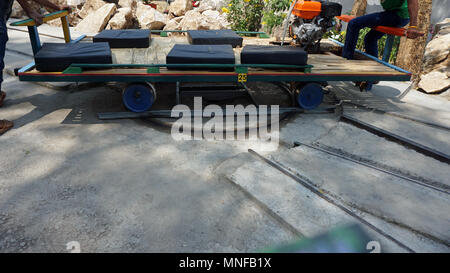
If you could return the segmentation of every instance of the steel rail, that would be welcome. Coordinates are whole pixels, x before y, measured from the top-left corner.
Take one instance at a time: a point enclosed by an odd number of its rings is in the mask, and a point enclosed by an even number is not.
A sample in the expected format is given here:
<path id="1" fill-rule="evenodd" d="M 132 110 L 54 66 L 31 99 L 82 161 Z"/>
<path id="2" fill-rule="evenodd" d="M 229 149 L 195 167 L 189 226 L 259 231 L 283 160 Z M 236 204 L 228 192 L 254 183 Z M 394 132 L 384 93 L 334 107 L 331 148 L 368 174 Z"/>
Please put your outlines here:
<path id="1" fill-rule="evenodd" d="M 297 141 L 293 142 L 297 146 L 305 146 L 309 148 L 341 158 L 364 166 L 369 168 L 374 169 L 387 174 L 403 179 L 422 186 L 441 192 L 446 194 L 450 194 L 450 192 L 447 191 L 434 186 L 427 183 L 422 182 L 418 180 L 410 178 L 406 176 L 387 170 L 368 163 L 351 158 L 322 148 L 314 145 L 311 145 Z"/>
<path id="2" fill-rule="evenodd" d="M 408 120 L 418 123 L 424 124 L 428 126 L 434 127 L 439 129 L 446 130 L 450 131 L 450 127 L 443 125 L 429 122 L 405 115 L 393 112 L 390 112 L 376 108 L 369 106 L 360 104 L 353 102 L 347 101 L 343 101 L 344 104 L 350 104 L 355 106 L 364 108 L 372 111 L 376 113 L 385 114 L 389 115 Z"/>
<path id="3" fill-rule="evenodd" d="M 340 204 L 331 197 L 324 193 L 320 191 L 313 185 L 306 181 L 302 178 L 295 174 L 291 171 L 287 169 L 279 163 L 267 158 L 263 156 L 251 149 L 249 149 L 248 152 L 253 155 L 265 162 L 279 171 L 285 175 L 293 179 L 300 184 L 321 198 L 328 202 L 337 207 L 349 215 L 353 217 L 379 234 L 395 243 L 409 252 L 415 253 L 416 252 L 398 240 L 377 227 L 367 221 L 346 207 Z"/>
<path id="4" fill-rule="evenodd" d="M 445 154 L 432 148 L 426 146 L 412 140 L 393 133 L 386 130 L 367 123 L 363 121 L 359 120 L 344 113 L 341 116 L 341 120 L 349 123 L 373 133 L 379 136 L 394 140 L 423 154 L 445 163 L 450 164 L 450 155 Z"/>

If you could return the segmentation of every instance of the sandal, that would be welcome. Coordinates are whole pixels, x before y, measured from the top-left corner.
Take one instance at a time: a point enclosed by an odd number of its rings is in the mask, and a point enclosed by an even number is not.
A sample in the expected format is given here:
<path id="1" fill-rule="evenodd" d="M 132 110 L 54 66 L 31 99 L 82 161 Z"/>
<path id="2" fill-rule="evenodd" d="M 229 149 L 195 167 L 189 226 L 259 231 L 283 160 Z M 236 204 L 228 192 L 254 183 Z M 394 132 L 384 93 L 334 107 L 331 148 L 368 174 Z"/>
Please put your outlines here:
<path id="1" fill-rule="evenodd" d="M 6 120 L 0 120 L 0 135 L 1 135 L 10 129 L 14 126 L 13 122 Z"/>
<path id="2" fill-rule="evenodd" d="M 0 91 L 0 108 L 3 104 L 3 102 L 6 96 L 6 93 L 2 91 Z"/>

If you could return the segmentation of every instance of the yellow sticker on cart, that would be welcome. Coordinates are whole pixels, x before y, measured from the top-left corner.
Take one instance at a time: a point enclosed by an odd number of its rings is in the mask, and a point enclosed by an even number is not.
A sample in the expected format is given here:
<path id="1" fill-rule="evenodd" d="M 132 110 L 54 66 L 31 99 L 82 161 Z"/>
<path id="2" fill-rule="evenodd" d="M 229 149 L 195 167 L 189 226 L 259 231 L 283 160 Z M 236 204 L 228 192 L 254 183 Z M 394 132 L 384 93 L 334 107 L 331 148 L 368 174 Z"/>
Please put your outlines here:
<path id="1" fill-rule="evenodd" d="M 247 74 L 245 73 L 239 73 L 238 76 L 238 82 L 247 82 Z"/>

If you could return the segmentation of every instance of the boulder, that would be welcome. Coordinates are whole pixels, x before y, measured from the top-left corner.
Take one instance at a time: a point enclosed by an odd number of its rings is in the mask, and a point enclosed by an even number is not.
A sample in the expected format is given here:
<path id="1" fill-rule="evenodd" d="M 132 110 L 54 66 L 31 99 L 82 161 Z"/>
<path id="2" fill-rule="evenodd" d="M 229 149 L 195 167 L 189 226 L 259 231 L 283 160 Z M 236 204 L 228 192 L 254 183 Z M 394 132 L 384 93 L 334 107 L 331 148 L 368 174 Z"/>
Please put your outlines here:
<path id="1" fill-rule="evenodd" d="M 116 5 L 111 3 L 112 4 L 106 4 L 101 7 L 94 12 L 91 13 L 87 16 L 76 26 L 75 31 L 82 33 L 86 33 L 90 34 L 97 33 L 103 30 L 112 16 L 116 10 Z"/>
<path id="2" fill-rule="evenodd" d="M 164 14 L 159 12 L 155 9 L 147 5 L 145 5 L 141 2 L 138 2 L 136 13 L 136 17 L 138 21 L 141 28 L 144 29 L 151 29 L 158 30 L 163 29 L 163 28 L 166 24 L 168 20 L 168 16 Z"/>
<path id="3" fill-rule="evenodd" d="M 207 10 L 219 10 L 227 5 L 227 1 L 225 0 L 201 0 L 200 4 L 197 10 L 199 12 L 203 12 Z"/>
<path id="4" fill-rule="evenodd" d="M 85 0 L 67 0 L 67 5 L 72 6 L 78 6 L 85 3 L 87 1 Z"/>
<path id="5" fill-rule="evenodd" d="M 215 10 L 207 10 L 203 12 L 202 11 L 202 15 L 210 17 L 216 19 L 220 16 L 220 12 Z"/>
<path id="6" fill-rule="evenodd" d="M 449 33 L 450 31 L 450 18 L 447 18 L 442 21 L 436 24 L 434 28 L 434 31 L 435 35 L 442 35 L 444 34 L 439 32 L 444 32 Z"/>
<path id="7" fill-rule="evenodd" d="M 421 76 L 421 79 L 418 85 L 420 89 L 421 89 L 427 93 L 438 93 L 447 90 L 450 86 L 450 80 L 447 74 L 443 72 L 437 71 L 433 71 L 429 73 Z"/>
<path id="8" fill-rule="evenodd" d="M 127 7 L 126 8 L 122 8 L 118 9 L 118 12 L 112 17 L 107 26 L 106 29 L 125 29 L 131 27 L 133 24 L 133 16 L 132 9 Z"/>
<path id="9" fill-rule="evenodd" d="M 220 13 L 219 11 L 213 10 L 207 10 L 203 12 L 202 15 L 210 18 L 214 21 L 218 21 L 221 29 L 225 29 L 230 28 L 230 24 L 227 19 L 227 15 L 224 13 Z"/>
<path id="10" fill-rule="evenodd" d="M 86 0 L 86 1 L 82 8 L 78 14 L 79 17 L 83 19 L 87 17 L 90 13 L 91 14 L 96 11 L 107 3 L 101 0 Z"/>
<path id="11" fill-rule="evenodd" d="M 151 3 L 156 5 L 157 12 L 158 11 L 162 13 L 166 13 L 169 9 L 169 3 L 166 1 L 152 1 Z"/>
<path id="12" fill-rule="evenodd" d="M 428 43 L 425 49 L 423 65 L 424 71 L 430 71 L 432 67 L 441 62 L 449 58 L 450 48 L 450 34 L 449 34 L 438 37 L 436 37 Z"/>
<path id="13" fill-rule="evenodd" d="M 130 8 L 134 14 L 135 10 L 136 12 L 137 5 L 137 1 L 135 0 L 119 0 L 118 3 L 119 7 L 124 8 Z"/>
<path id="14" fill-rule="evenodd" d="M 176 17 L 185 15 L 187 11 L 192 10 L 192 1 L 190 0 L 175 0 L 175 1 L 171 3 L 169 9 L 169 13 Z"/>
<path id="15" fill-rule="evenodd" d="M 195 10 L 192 10 L 187 12 L 185 16 L 181 21 L 179 27 L 183 30 L 206 30 L 223 29 L 222 25 L 218 20 L 213 18 L 213 17 L 206 16 L 202 14 Z"/>
<path id="16" fill-rule="evenodd" d="M 176 17 L 168 21 L 164 28 L 164 30 L 181 30 L 180 22 L 183 20 L 184 16 L 179 16 L 181 17 Z M 177 34 L 179 33 L 168 33 L 170 35 Z"/>

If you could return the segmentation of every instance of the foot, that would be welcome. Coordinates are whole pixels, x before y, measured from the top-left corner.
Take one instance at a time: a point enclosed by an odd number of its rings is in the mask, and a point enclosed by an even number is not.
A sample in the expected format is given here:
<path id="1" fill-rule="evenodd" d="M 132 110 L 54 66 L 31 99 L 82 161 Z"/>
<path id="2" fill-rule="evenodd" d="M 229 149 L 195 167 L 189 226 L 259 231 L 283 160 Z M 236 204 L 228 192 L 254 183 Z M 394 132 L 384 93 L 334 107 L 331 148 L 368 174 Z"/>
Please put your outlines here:
<path id="1" fill-rule="evenodd" d="M 13 122 L 6 120 L 0 120 L 0 135 L 1 135 L 10 129 L 14 126 Z"/>
<path id="2" fill-rule="evenodd" d="M 6 93 L 2 91 L 0 91 L 0 108 L 3 104 L 3 102 L 6 96 Z"/>

